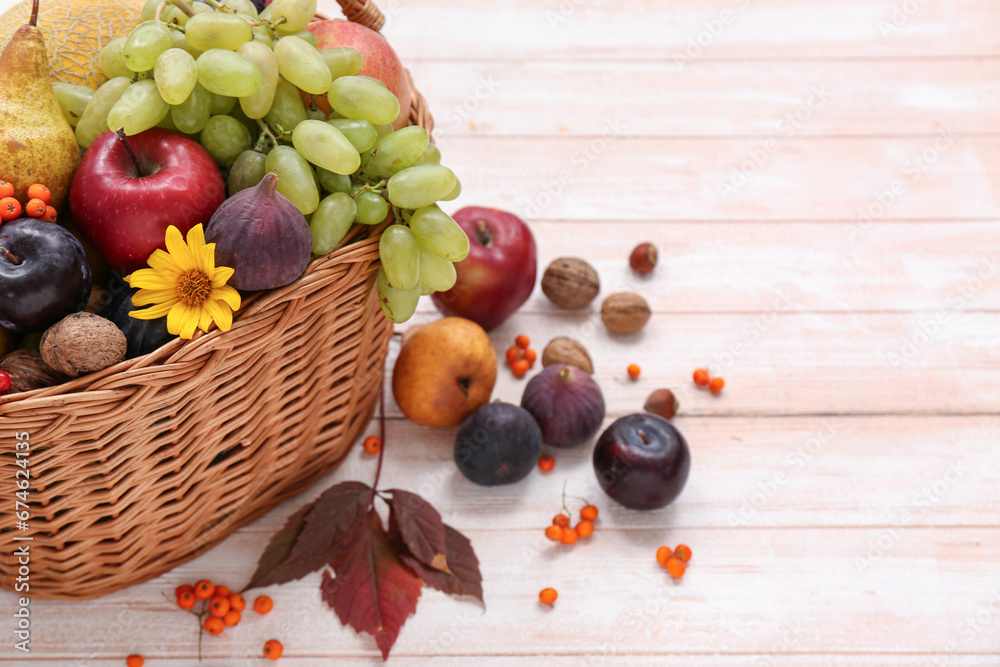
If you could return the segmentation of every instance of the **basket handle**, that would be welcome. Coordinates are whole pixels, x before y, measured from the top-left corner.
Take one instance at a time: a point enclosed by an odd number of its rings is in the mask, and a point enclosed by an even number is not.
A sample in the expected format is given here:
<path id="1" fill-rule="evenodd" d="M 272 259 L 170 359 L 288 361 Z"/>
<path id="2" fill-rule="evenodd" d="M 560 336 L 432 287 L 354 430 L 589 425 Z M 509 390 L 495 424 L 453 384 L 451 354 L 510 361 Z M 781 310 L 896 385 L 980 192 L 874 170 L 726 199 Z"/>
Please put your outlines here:
<path id="1" fill-rule="evenodd" d="M 360 24 L 377 32 L 385 25 L 385 18 L 373 0 L 337 0 L 341 7 L 346 18 L 350 21 Z"/>

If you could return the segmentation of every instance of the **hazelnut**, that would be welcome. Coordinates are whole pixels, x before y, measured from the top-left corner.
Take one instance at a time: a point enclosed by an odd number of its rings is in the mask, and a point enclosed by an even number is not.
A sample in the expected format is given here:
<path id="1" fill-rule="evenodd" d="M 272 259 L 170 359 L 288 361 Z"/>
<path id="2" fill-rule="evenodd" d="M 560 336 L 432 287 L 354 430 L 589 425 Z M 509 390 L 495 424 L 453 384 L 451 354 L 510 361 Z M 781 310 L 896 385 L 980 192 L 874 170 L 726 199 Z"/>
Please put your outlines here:
<path id="1" fill-rule="evenodd" d="M 125 359 L 127 345 L 126 336 L 110 321 L 93 313 L 79 312 L 66 317 L 45 331 L 42 337 L 40 352 L 45 362 L 54 369 L 72 377 L 77 377 L 104 369 Z"/>
<path id="2" fill-rule="evenodd" d="M 562 364 L 574 366 L 590 374 L 594 372 L 592 360 L 586 348 L 580 342 L 568 337 L 556 337 L 548 343 L 542 353 L 542 366 L 546 367 L 555 364 Z"/>
<path id="3" fill-rule="evenodd" d="M 623 334 L 633 333 L 641 329 L 649 320 L 651 313 L 648 303 L 640 296 L 633 292 L 619 292 L 609 296 L 602 304 L 602 320 L 607 328 L 613 332 Z"/>
<path id="4" fill-rule="evenodd" d="M 555 260 L 546 268 L 541 281 L 541 289 L 551 301 L 562 308 L 571 309 L 580 309 L 588 305 L 597 295 L 600 289 L 599 277 L 595 269 L 587 262 L 578 258 L 560 258 Z"/>
<path id="5" fill-rule="evenodd" d="M 6 372 L 11 378 L 11 385 L 4 393 L 8 394 L 27 391 L 59 384 L 66 380 L 65 376 L 55 371 L 46 364 L 37 350 L 16 350 L 0 359 L 0 369 Z"/>
<path id="6" fill-rule="evenodd" d="M 658 389 L 650 394 L 645 403 L 644 410 L 670 420 L 675 416 L 679 408 L 679 403 L 671 390 L 667 389 Z"/>
<path id="7" fill-rule="evenodd" d="M 641 244 L 634 248 L 630 256 L 629 262 L 632 269 L 638 273 L 643 274 L 648 274 L 652 272 L 657 264 L 658 258 L 658 253 L 657 248 L 652 244 L 647 242 Z"/>

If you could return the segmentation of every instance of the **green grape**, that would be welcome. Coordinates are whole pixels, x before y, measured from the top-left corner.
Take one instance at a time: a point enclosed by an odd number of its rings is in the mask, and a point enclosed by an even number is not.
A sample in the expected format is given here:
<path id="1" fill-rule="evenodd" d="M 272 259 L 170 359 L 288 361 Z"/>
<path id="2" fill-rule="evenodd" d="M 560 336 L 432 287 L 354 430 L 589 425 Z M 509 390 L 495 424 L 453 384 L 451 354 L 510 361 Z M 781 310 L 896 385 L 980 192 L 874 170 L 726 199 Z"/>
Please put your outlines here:
<path id="1" fill-rule="evenodd" d="M 219 11 L 210 13 L 204 13 L 193 16 L 186 25 L 185 34 L 187 40 L 193 47 L 203 51 L 219 48 L 234 51 L 242 44 L 252 39 L 252 29 L 248 21 L 238 16 L 224 12 Z"/>
<path id="2" fill-rule="evenodd" d="M 251 95 L 258 90 L 262 81 L 261 73 L 252 62 L 231 50 L 215 48 L 205 51 L 197 60 L 199 82 L 210 92 L 231 97 L 242 97 Z"/>
<path id="3" fill-rule="evenodd" d="M 172 119 L 172 115 L 168 112 L 161 121 L 157 123 L 156 127 L 158 127 L 170 130 L 179 132 L 179 131 Z"/>
<path id="4" fill-rule="evenodd" d="M 214 95 L 206 90 L 201 84 L 196 84 L 188 98 L 178 105 L 172 107 L 170 111 L 171 118 L 179 130 L 186 134 L 195 134 L 201 131 L 212 117 Z"/>
<path id="5" fill-rule="evenodd" d="M 146 21 L 137 26 L 128 37 L 123 48 L 123 57 L 124 63 L 128 69 L 134 72 L 144 72 L 152 69 L 161 53 L 171 47 L 173 42 L 169 29 L 162 23 L 155 21 Z"/>
<path id="6" fill-rule="evenodd" d="M 355 75 L 341 77 L 335 80 L 329 86 L 328 99 L 331 107 L 346 118 L 362 118 L 374 124 L 391 124 L 400 113 L 399 102 L 393 94 L 381 85 L 368 78 Z"/>
<path id="7" fill-rule="evenodd" d="M 374 225 L 380 224 L 385 219 L 388 214 L 388 204 L 381 195 L 370 190 L 361 190 L 355 196 L 355 201 L 357 209 L 356 220 L 359 224 Z"/>
<path id="8" fill-rule="evenodd" d="M 316 168 L 317 178 L 322 189 L 330 193 L 336 193 L 340 192 L 350 194 L 351 192 L 351 180 L 349 176 L 332 172 L 321 167 Z"/>
<path id="9" fill-rule="evenodd" d="M 279 26 L 282 30 L 292 32 L 304 29 L 314 17 L 317 7 L 317 0 L 274 0 L 269 7 L 272 24 L 280 22 Z"/>
<path id="10" fill-rule="evenodd" d="M 265 165 L 266 157 L 263 153 L 252 150 L 246 150 L 237 157 L 230 168 L 228 182 L 228 193 L 230 197 L 239 191 L 258 185 L 266 173 Z"/>
<path id="11" fill-rule="evenodd" d="M 420 280 L 422 288 L 425 287 L 435 292 L 449 290 L 454 286 L 457 280 L 457 272 L 452 262 L 436 254 L 421 249 L 420 256 Z"/>
<path id="12" fill-rule="evenodd" d="M 71 126 L 76 127 L 95 91 L 84 86 L 69 84 L 53 80 L 52 84 L 54 93 L 64 116 Z"/>
<path id="13" fill-rule="evenodd" d="M 424 164 L 401 170 L 390 178 L 388 184 L 388 200 L 398 207 L 413 210 L 428 206 L 448 196 L 456 186 L 457 179 L 452 170 L 447 167 L 436 164 Z"/>
<path id="14" fill-rule="evenodd" d="M 441 159 L 441 154 L 436 145 L 429 143 L 427 147 L 424 151 L 414 162 L 411 166 L 415 166 L 420 164 L 433 163 L 440 163 Z"/>
<path id="15" fill-rule="evenodd" d="M 268 4 L 263 10 L 259 12 L 258 17 L 260 19 L 268 21 L 271 21 L 271 8 Z"/>
<path id="16" fill-rule="evenodd" d="M 470 242 L 464 230 L 447 214 L 435 206 L 427 206 L 415 210 L 409 222 L 410 229 L 422 248 L 452 262 L 462 261 L 468 255 L 470 248 Z"/>
<path id="17" fill-rule="evenodd" d="M 303 30 L 288 32 L 279 27 L 277 31 L 281 38 L 291 36 L 298 37 L 307 42 L 315 49 L 317 48 L 318 44 L 317 40 L 314 34 L 307 30 Z"/>
<path id="18" fill-rule="evenodd" d="M 162 53 L 157 60 L 154 69 L 154 79 L 161 97 L 166 102 L 171 105 L 177 105 L 187 99 L 197 82 L 197 66 L 194 58 L 188 52 L 178 48 L 170 48 Z"/>
<path id="19" fill-rule="evenodd" d="M 273 128 L 279 128 L 284 131 L 292 131 L 301 122 L 307 118 L 306 110 L 298 89 L 283 78 L 279 77 L 271 109 L 264 118 L 267 124 Z"/>
<path id="20" fill-rule="evenodd" d="M 171 31 L 172 43 L 172 48 L 179 48 L 189 53 L 196 59 L 203 52 L 189 45 L 182 32 L 176 31 Z"/>
<path id="21" fill-rule="evenodd" d="M 377 290 L 382 311 L 389 320 L 395 323 L 401 323 L 410 319 L 415 311 L 419 301 L 420 293 L 419 285 L 410 290 L 403 291 L 393 288 L 389 282 L 386 272 L 383 267 L 379 272 L 377 279 Z"/>
<path id="22" fill-rule="evenodd" d="M 301 38 L 294 36 L 289 36 L 281 39 L 274 45 L 274 53 L 281 76 L 291 83 L 305 92 L 318 95 L 326 93 L 331 83 L 331 73 L 316 48 Z"/>
<path id="23" fill-rule="evenodd" d="M 418 126 L 410 126 L 380 138 L 372 149 L 363 169 L 364 173 L 375 178 L 386 178 L 410 166 L 425 150 L 429 141 L 429 137 L 426 131 Z"/>
<path id="24" fill-rule="evenodd" d="M 132 84 L 128 77 L 115 77 L 104 83 L 93 95 L 78 123 L 75 131 L 77 140 L 82 147 L 87 148 L 101 134 L 108 130 L 108 115 L 111 109 L 119 100 L 126 89 Z"/>
<path id="25" fill-rule="evenodd" d="M 253 37 L 254 41 L 258 41 L 264 44 L 270 48 L 273 48 L 274 40 L 272 33 L 265 25 L 261 25 L 252 27 Z"/>
<path id="26" fill-rule="evenodd" d="M 255 5 L 249 0 L 224 0 L 223 4 L 234 10 L 238 13 L 246 15 L 252 18 L 258 18 L 258 11 Z"/>
<path id="27" fill-rule="evenodd" d="M 261 75 L 261 84 L 257 91 L 251 95 L 240 98 L 240 105 L 247 117 L 254 119 L 263 118 L 271 108 L 274 98 L 279 76 L 277 65 L 273 52 L 267 45 L 257 41 L 250 41 L 240 46 L 237 53 L 245 58 L 255 66 Z"/>
<path id="28" fill-rule="evenodd" d="M 378 138 L 380 139 L 394 132 L 393 124 L 375 124 L 374 126 L 376 130 Z M 331 118 L 333 117 L 331 113 Z"/>
<path id="29" fill-rule="evenodd" d="M 236 106 L 230 111 L 228 115 L 241 122 L 248 131 L 251 137 L 251 142 L 255 141 L 261 132 L 262 128 L 256 119 L 249 119 L 240 107 Z"/>
<path id="30" fill-rule="evenodd" d="M 205 13 L 215 11 L 214 8 L 207 4 L 200 2 L 191 2 L 190 5 L 193 14 Z"/>
<path id="31" fill-rule="evenodd" d="M 325 255 L 333 251 L 348 232 L 354 220 L 356 209 L 354 200 L 347 194 L 338 192 L 325 197 L 320 203 L 309 224 L 313 239 L 312 252 L 317 255 Z"/>
<path id="32" fill-rule="evenodd" d="M 377 133 L 373 125 L 367 121 L 360 119 L 334 119 L 327 122 L 332 126 L 338 129 L 351 143 L 358 153 L 363 153 L 371 149 L 375 144 L 377 140 Z"/>
<path id="33" fill-rule="evenodd" d="M 134 82 L 129 86 L 108 113 L 107 123 L 108 129 L 114 131 L 120 128 L 124 128 L 125 134 L 129 136 L 140 133 L 157 125 L 169 111 L 169 106 L 160 96 L 155 82 L 150 79 Z"/>
<path id="34" fill-rule="evenodd" d="M 293 147 L 281 145 L 274 148 L 267 156 L 265 165 L 267 172 L 275 172 L 278 176 L 277 190 L 290 199 L 304 215 L 309 215 L 317 209 L 319 202 L 319 192 L 316 184 L 315 177 L 309 164 Z"/>
<path id="35" fill-rule="evenodd" d="M 172 4 L 167 4 L 161 14 L 161 20 L 165 23 L 173 22 L 181 26 L 185 25 L 188 18 L 184 13 Z M 155 19 L 156 10 L 160 0 L 147 0 L 144 5 L 141 15 L 142 21 L 150 21 Z"/>
<path id="36" fill-rule="evenodd" d="M 444 197 L 443 197 L 441 201 L 451 201 L 457 198 L 461 193 L 462 189 L 461 182 L 456 178 L 456 183 L 451 193 Z"/>
<path id="37" fill-rule="evenodd" d="M 437 290 L 427 286 L 421 282 L 420 287 L 419 286 L 421 296 L 426 296 L 434 294 Z"/>
<path id="38" fill-rule="evenodd" d="M 200 141 L 202 145 L 221 168 L 229 167 L 239 155 L 251 147 L 251 136 L 247 129 L 239 120 L 227 115 L 212 116 L 200 135 Z"/>
<path id="39" fill-rule="evenodd" d="M 359 72 L 363 65 L 363 58 L 361 53 L 356 49 L 349 47 L 323 48 L 319 52 L 330 70 L 332 78 L 335 79 L 345 76 L 350 76 L 355 75 Z"/>
<path id="40" fill-rule="evenodd" d="M 330 171 L 341 174 L 350 174 L 356 171 L 360 165 L 360 156 L 353 146 L 341 132 L 326 122 L 308 119 L 299 123 L 293 131 L 292 142 L 296 150 L 308 161 Z"/>
<path id="41" fill-rule="evenodd" d="M 99 66 L 103 74 L 110 79 L 123 76 L 131 78 L 133 72 L 125 65 L 124 56 L 124 48 L 127 38 L 125 37 L 120 37 L 110 41 L 101 52 L 99 60 Z"/>
<path id="42" fill-rule="evenodd" d="M 237 102 L 236 98 L 223 95 L 218 95 L 211 92 L 211 115 L 218 115 L 227 114 L 233 110 Z"/>
<path id="43" fill-rule="evenodd" d="M 317 108 L 309 108 L 307 111 L 307 119 L 324 121 L 327 121 L 327 114 L 321 110 Z"/>
<path id="44" fill-rule="evenodd" d="M 419 282 L 419 254 L 420 248 L 414 235 L 408 227 L 400 224 L 392 224 L 384 231 L 380 239 L 379 248 L 379 255 L 384 269 L 391 285 L 397 289 L 404 290 L 409 290 L 417 287 Z"/>

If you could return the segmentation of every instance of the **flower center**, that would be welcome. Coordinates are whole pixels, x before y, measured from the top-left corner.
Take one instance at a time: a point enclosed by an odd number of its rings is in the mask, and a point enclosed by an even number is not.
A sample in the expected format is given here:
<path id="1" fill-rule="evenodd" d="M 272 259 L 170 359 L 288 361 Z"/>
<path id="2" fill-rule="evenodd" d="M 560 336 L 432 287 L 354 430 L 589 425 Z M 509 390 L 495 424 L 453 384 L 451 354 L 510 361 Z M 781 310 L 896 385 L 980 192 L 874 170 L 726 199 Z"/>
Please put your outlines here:
<path id="1" fill-rule="evenodd" d="M 180 277 L 178 284 L 179 297 L 182 303 L 189 307 L 201 307 L 211 294 L 211 281 L 205 273 L 196 269 L 187 272 Z"/>

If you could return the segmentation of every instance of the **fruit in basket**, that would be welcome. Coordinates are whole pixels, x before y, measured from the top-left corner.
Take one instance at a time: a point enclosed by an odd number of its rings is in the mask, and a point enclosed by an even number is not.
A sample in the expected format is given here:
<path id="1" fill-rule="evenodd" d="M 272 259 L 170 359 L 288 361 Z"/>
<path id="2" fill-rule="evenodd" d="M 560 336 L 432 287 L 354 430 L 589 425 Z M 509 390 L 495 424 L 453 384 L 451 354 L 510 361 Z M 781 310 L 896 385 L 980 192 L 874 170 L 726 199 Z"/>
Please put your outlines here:
<path id="1" fill-rule="evenodd" d="M 71 233 L 59 225 L 32 218 L 23 218 L 0 225 L 0 325 L 20 334 L 40 332 L 69 314 L 84 309 L 91 293 L 91 267 L 84 248 Z"/>
<path id="2" fill-rule="evenodd" d="M 123 36 L 141 20 L 142 3 L 137 0 L 45 0 L 44 9 L 38 20 L 38 27 L 44 34 L 51 75 L 54 80 L 95 88 L 106 79 L 97 65 L 101 45 Z M 32 0 L 24 0 L 0 16 L 0 46 L 5 44 L 16 28 L 24 24 L 31 13 Z"/>
<path id="3" fill-rule="evenodd" d="M 276 190 L 278 176 L 271 171 L 254 187 L 240 191 L 228 199 L 216 210 L 205 229 L 206 242 L 216 244 L 215 256 L 217 264 L 233 268 L 234 272 L 228 283 L 237 289 L 251 291 L 277 288 L 292 282 L 304 272 L 311 257 L 312 235 L 303 215 L 289 199 Z"/>
<path id="4" fill-rule="evenodd" d="M 14 198 L 27 202 L 27 190 L 33 183 L 44 182 L 52 191 L 51 205 L 57 209 L 64 203 L 73 174 L 81 160 L 73 129 L 66 120 L 54 93 L 49 75 L 43 35 L 37 26 L 38 0 L 35 0 L 29 23 L 16 30 L 0 57 L 3 84 L 0 88 L 0 174 L 15 186 Z"/>
<path id="5" fill-rule="evenodd" d="M 47 365 L 56 371 L 73 378 L 102 370 L 125 359 L 127 344 L 124 334 L 111 321 L 93 313 L 82 312 L 69 315 L 47 329 L 43 334 L 40 346 L 40 352 Z"/>
<path id="6" fill-rule="evenodd" d="M 436 307 L 446 316 L 459 316 L 473 320 L 487 330 L 497 327 L 526 302 L 534 288 L 536 276 L 536 244 L 530 229 L 523 220 L 512 214 L 498 209 L 479 207 L 466 207 L 456 212 L 452 217 L 466 233 L 470 242 L 469 257 L 455 265 L 458 280 L 449 291 L 434 294 L 432 299 Z"/>
<path id="7" fill-rule="evenodd" d="M 167 226 L 174 225 L 184 234 L 192 227 L 208 220 L 225 198 L 223 179 L 213 159 L 200 145 L 180 134 L 159 128 L 152 128 L 127 140 L 135 156 L 133 160 L 126 145 L 111 131 L 99 136 L 87 152 L 74 179 L 70 204 L 76 224 L 82 233 L 104 256 L 113 268 L 125 275 L 143 267 L 152 251 L 163 247 Z"/>
<path id="8" fill-rule="evenodd" d="M 630 415 L 613 422 L 600 436 L 593 454 L 593 463 L 598 481 L 609 497 L 626 507 L 634 509 L 656 509 L 664 507 L 679 496 L 687 480 L 691 464 L 690 453 L 685 439 L 671 423 L 662 417 L 648 413 Z"/>
<path id="9" fill-rule="evenodd" d="M 441 427 L 458 426 L 474 410 L 489 401 L 497 375 L 496 352 L 487 334 L 477 323 L 461 318 L 447 317 L 425 325 L 406 337 L 394 367 L 392 385 L 395 400 L 407 418 L 419 425 Z"/>
<path id="10" fill-rule="evenodd" d="M 600 388 L 590 375 L 582 369 L 570 365 L 556 364 L 547 367 L 529 381 L 523 394 L 521 404 L 538 422 L 545 442 L 550 445 L 563 448 L 578 446 L 590 439 L 599 429 L 605 414 L 605 405 Z"/>
<path id="11" fill-rule="evenodd" d="M 141 310 L 132 304 L 132 298 L 139 290 L 135 288 L 130 288 L 121 291 L 112 299 L 102 315 L 111 321 L 121 330 L 125 337 L 127 346 L 125 358 L 129 359 L 144 355 L 157 349 L 175 338 L 166 328 L 166 316 L 155 319 L 145 320 L 132 317 L 128 314 L 134 310 Z"/>
<path id="12" fill-rule="evenodd" d="M 20 349 L 14 351 L 0 359 L 0 370 L 6 373 L 10 378 L 11 385 L 0 394 L 12 394 L 55 385 L 64 382 L 67 378 L 51 368 L 44 362 L 39 351 L 35 350 Z"/>
<path id="13" fill-rule="evenodd" d="M 406 126 L 409 118 L 411 94 L 409 80 L 401 62 L 396 53 L 382 35 L 362 25 L 341 19 L 331 19 L 310 24 L 307 29 L 315 35 L 317 40 L 317 48 L 321 50 L 340 47 L 352 47 L 362 54 L 363 64 L 358 74 L 378 79 L 393 93 L 399 102 L 400 108 L 393 125 L 396 130 Z M 326 112 L 325 101 L 318 99 L 317 104 Z"/>
<path id="14" fill-rule="evenodd" d="M 538 461 L 542 445 L 542 432 L 532 416 L 522 408 L 508 403 L 495 402 L 482 405 L 463 421 L 456 437 L 454 453 L 456 465 L 465 477 L 478 485 L 491 486 L 515 483 L 529 474 Z"/>

